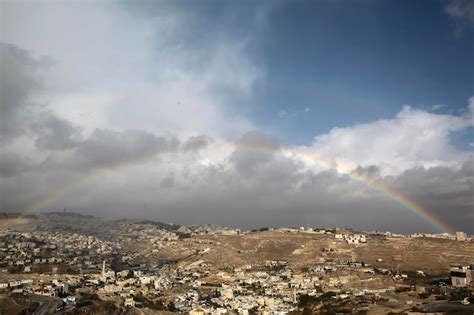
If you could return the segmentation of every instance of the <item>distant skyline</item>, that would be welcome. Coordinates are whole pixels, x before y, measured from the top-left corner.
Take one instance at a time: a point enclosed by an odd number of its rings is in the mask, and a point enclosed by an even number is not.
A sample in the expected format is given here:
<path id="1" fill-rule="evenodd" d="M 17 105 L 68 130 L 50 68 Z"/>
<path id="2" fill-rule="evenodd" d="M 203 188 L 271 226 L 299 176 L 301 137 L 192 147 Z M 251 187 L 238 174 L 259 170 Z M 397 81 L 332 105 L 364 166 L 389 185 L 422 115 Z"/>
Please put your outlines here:
<path id="1" fill-rule="evenodd" d="M 0 211 L 34 212 L 67 208 L 107 217 L 148 218 L 181 224 L 218 224 L 250 228 L 260 226 L 341 226 L 367 230 L 418 231 L 463 230 L 474 234 L 474 1 L 247 1 L 113 1 L 97 2 L 11 1 L 0 1 Z"/>

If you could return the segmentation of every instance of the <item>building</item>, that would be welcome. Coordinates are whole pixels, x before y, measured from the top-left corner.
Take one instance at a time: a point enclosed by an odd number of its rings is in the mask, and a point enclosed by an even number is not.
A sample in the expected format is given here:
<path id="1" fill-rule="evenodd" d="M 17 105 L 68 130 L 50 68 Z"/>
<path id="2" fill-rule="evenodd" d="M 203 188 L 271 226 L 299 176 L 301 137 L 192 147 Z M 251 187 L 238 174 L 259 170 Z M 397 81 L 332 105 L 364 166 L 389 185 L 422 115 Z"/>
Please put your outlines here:
<path id="1" fill-rule="evenodd" d="M 472 275 L 474 272 L 471 265 L 470 267 L 466 266 L 457 267 L 451 268 L 450 274 L 451 276 L 451 280 L 452 286 L 457 287 L 465 287 L 469 285 L 471 283 L 472 279 Z"/>
<path id="2" fill-rule="evenodd" d="M 366 236 L 363 234 L 346 234 L 342 236 L 348 244 L 353 244 L 366 243 L 367 241 Z"/>
<path id="3" fill-rule="evenodd" d="M 135 300 L 134 302 L 133 298 L 126 298 L 124 302 L 124 306 L 127 307 L 135 307 Z"/>
<path id="4" fill-rule="evenodd" d="M 456 240 L 459 241 L 466 241 L 467 237 L 467 234 L 464 232 L 456 232 Z"/>

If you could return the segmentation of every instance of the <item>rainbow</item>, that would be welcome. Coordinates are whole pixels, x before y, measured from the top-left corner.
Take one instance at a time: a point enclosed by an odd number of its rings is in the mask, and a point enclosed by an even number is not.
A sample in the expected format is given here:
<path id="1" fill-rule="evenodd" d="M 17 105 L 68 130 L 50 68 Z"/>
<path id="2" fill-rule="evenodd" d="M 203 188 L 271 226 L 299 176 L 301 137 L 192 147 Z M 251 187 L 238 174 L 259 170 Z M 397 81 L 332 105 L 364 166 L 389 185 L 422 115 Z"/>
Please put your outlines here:
<path id="1" fill-rule="evenodd" d="M 339 173 L 344 174 L 355 180 L 362 182 L 371 188 L 384 194 L 384 195 L 400 204 L 414 213 L 419 217 L 433 226 L 442 232 L 452 233 L 456 230 L 438 216 L 431 212 L 426 208 L 412 200 L 401 192 L 395 189 L 379 178 L 374 178 L 366 174 L 355 172 L 353 167 L 341 163 L 336 166 L 332 161 L 328 161 L 320 158 L 314 153 L 307 153 L 300 151 L 288 150 L 290 154 L 303 161 L 316 162 L 320 165 L 335 170 Z"/>
<path id="2" fill-rule="evenodd" d="M 242 148 L 249 151 L 267 153 L 276 153 L 299 160 L 310 165 L 317 165 L 326 169 L 332 169 L 341 174 L 346 175 L 353 179 L 364 183 L 370 188 L 382 193 L 389 198 L 397 202 L 414 213 L 423 220 L 429 223 L 439 231 L 451 233 L 455 230 L 440 218 L 426 208 L 412 200 L 401 192 L 396 190 L 384 181 L 378 178 L 374 178 L 362 173 L 354 171 L 354 167 L 338 163 L 337 165 L 332 161 L 325 159 L 317 154 L 312 152 L 308 152 L 301 149 L 279 148 L 274 148 L 262 146 L 244 145 L 232 142 L 221 142 L 208 145 L 232 150 L 236 148 Z M 75 181 L 69 183 L 37 200 L 28 207 L 20 212 L 23 214 L 28 214 L 45 207 L 66 194 L 83 185 L 93 180 L 152 159 L 162 155 L 181 153 L 188 153 L 197 149 L 174 148 L 156 152 L 110 165 L 91 172 Z"/>

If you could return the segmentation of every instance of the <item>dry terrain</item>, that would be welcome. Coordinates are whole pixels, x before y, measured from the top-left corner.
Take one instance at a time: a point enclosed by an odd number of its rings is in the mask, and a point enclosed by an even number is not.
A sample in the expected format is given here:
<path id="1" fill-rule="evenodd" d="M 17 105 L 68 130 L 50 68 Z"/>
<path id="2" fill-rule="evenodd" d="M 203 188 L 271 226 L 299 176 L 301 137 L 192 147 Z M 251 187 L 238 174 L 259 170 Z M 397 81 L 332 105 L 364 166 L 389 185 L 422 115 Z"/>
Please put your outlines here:
<path id="1" fill-rule="evenodd" d="M 413 271 L 422 270 L 430 274 L 446 274 L 452 265 L 465 265 L 474 262 L 474 242 L 459 242 L 450 240 L 433 238 L 394 238 L 379 236 L 369 236 L 366 244 L 350 245 L 341 240 L 336 240 L 332 234 L 321 234 L 275 230 L 275 231 L 256 232 L 238 236 L 199 236 L 183 240 L 153 253 L 147 244 L 128 244 L 128 248 L 134 248 L 140 252 L 143 258 L 168 259 L 175 259 L 189 261 L 200 259 L 212 264 L 219 269 L 227 267 L 239 267 L 249 264 L 257 265 L 269 260 L 287 260 L 291 266 L 297 269 L 312 266 L 323 261 L 331 261 L 338 262 L 342 259 L 365 262 L 376 267 L 396 269 L 400 271 Z M 195 255 L 197 250 L 202 250 L 209 247 L 209 251 L 201 255 Z"/>

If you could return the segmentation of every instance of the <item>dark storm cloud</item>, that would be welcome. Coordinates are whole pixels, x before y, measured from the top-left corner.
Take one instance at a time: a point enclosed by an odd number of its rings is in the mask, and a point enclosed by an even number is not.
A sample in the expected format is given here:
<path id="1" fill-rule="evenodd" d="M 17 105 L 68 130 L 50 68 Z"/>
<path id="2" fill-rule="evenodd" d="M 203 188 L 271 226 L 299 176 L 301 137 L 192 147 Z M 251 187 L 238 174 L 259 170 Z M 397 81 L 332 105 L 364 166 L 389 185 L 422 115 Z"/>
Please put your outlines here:
<path id="1" fill-rule="evenodd" d="M 93 167 L 112 166 L 115 164 L 142 158 L 162 152 L 172 152 L 178 149 L 179 143 L 177 140 L 160 137 L 148 132 L 140 130 L 128 130 L 121 132 L 112 131 L 110 130 L 99 129 L 94 131 L 92 135 L 78 146 L 76 151 L 77 155 L 77 162 L 81 165 L 88 167 Z"/>
<path id="2" fill-rule="evenodd" d="M 0 151 L 0 178 L 5 177 L 10 177 L 15 176 L 24 171 L 26 163 L 23 161 L 21 157 L 5 150 Z"/>
<path id="3" fill-rule="evenodd" d="M 40 70 L 46 65 L 46 61 L 36 59 L 27 51 L 19 48 L 13 45 L 0 43 L 0 109 L 1 113 L 0 118 L 0 144 L 12 139 L 25 132 L 25 120 L 28 120 L 30 114 L 29 111 L 34 106 L 30 97 L 32 93 L 38 90 L 41 86 L 41 80 L 39 76 Z"/>
<path id="4" fill-rule="evenodd" d="M 256 131 L 252 131 L 243 135 L 236 144 L 237 148 L 230 156 L 230 160 L 239 173 L 248 176 L 256 175 L 260 169 L 274 159 L 275 155 L 280 147 L 278 139 L 270 135 Z"/>
<path id="5" fill-rule="evenodd" d="M 21 156 L 26 153 L 8 146 L 8 141 L 12 141 L 22 134 L 33 140 L 41 154 L 47 154 L 48 150 L 56 151 L 71 150 L 74 154 L 72 159 L 64 161 L 63 168 L 66 164 L 73 169 L 77 167 L 84 169 L 108 166 L 149 155 L 155 154 L 161 151 L 177 149 L 179 144 L 177 140 L 160 137 L 146 131 L 138 130 L 115 131 L 103 129 L 98 129 L 86 138 L 82 135 L 82 128 L 65 119 L 61 118 L 31 99 L 34 93 L 40 90 L 43 85 L 40 73 L 46 64 L 46 60 L 37 60 L 28 52 L 11 45 L 1 44 L 1 91 L 1 135 L 3 145 L 1 163 L 1 174 L 11 176 L 15 173 L 28 168 Z M 42 167 L 57 167 L 58 159 L 46 157 L 45 161 L 41 163 Z M 203 142 L 205 138 L 189 140 L 196 146 L 199 141 Z"/>
<path id="6" fill-rule="evenodd" d="M 269 193 L 270 194 L 278 190 L 281 195 L 284 192 L 293 192 L 300 181 L 302 166 L 298 161 L 284 157 L 281 151 L 281 147 L 278 139 L 271 135 L 256 131 L 245 133 L 236 143 L 236 148 L 229 157 L 229 162 L 235 171 L 238 180 L 247 183 L 242 188 L 243 190 L 248 189 L 248 193 L 257 199 Z M 268 200 L 268 204 L 272 204 Z"/>
<path id="7" fill-rule="evenodd" d="M 180 223 L 213 223 L 251 228 L 261 226 L 292 226 L 305 225 L 307 221 L 314 226 L 345 226 L 368 230 L 376 229 L 407 232 L 416 231 L 430 231 L 431 226 L 383 194 L 348 176 L 332 171 L 313 171 L 304 169 L 299 162 L 276 154 L 279 147 L 275 138 L 258 132 L 253 132 L 243 136 L 227 164 L 196 167 L 196 160 L 189 160 L 189 156 L 182 151 L 186 166 L 184 170 L 177 154 L 177 168 L 167 164 L 153 163 L 157 168 L 153 173 L 129 173 L 126 185 L 115 183 L 112 176 L 105 186 L 100 181 L 86 184 L 79 190 L 65 196 L 60 196 L 56 202 L 47 206 L 54 208 L 68 206 L 94 214 L 110 217 L 135 216 Z M 473 163 L 469 161 L 458 168 L 441 167 L 428 169 L 411 169 L 398 176 L 384 178 L 390 185 L 402 191 L 416 202 L 438 214 L 458 228 L 470 231 L 472 219 Z M 76 154 L 69 158 L 69 172 L 73 181 L 94 168 L 101 168 L 169 148 L 174 148 L 175 142 L 163 139 L 142 131 L 115 132 L 99 130 L 78 145 Z M 22 177 L 20 186 L 26 191 L 35 191 L 42 187 L 45 191 L 58 189 L 66 176 L 59 172 L 64 166 L 64 161 L 57 162 L 51 161 L 43 164 L 41 168 L 31 169 Z M 14 206 L 13 197 L 20 201 L 29 195 L 20 192 L 19 196 L 3 194 L 5 204 Z M 356 170 L 374 177 L 380 177 L 378 167 L 367 167 Z M 2 191 L 13 192 L 18 185 L 8 186 L 6 181 L 1 183 Z M 249 149 L 249 145 L 269 148 L 261 153 Z M 145 210 L 142 206 L 144 202 L 148 205 Z"/>
<path id="8" fill-rule="evenodd" d="M 394 184 L 396 188 L 404 193 L 414 200 L 418 202 L 452 225 L 462 229 L 472 231 L 474 219 L 474 161 L 468 161 L 463 163 L 461 167 L 449 167 L 417 168 L 408 170 L 399 176 L 394 178 Z"/>
<path id="9" fill-rule="evenodd" d="M 204 148 L 210 144 L 211 142 L 212 144 L 213 139 L 205 135 L 202 135 L 198 136 L 191 137 L 184 143 L 183 144 L 183 149 L 187 151 L 195 151 Z"/>
<path id="10" fill-rule="evenodd" d="M 474 161 L 468 161 L 463 163 L 460 168 L 440 167 L 435 167 L 427 169 L 421 167 L 408 170 L 404 172 L 395 179 L 396 186 L 403 191 L 418 198 L 426 200 L 430 199 L 436 202 L 443 201 L 453 201 L 467 196 L 474 191 Z M 471 199 L 474 198 L 471 194 Z"/>
<path id="11" fill-rule="evenodd" d="M 81 128 L 75 126 L 69 121 L 58 117 L 49 111 L 44 111 L 38 114 L 32 119 L 31 126 L 31 130 L 37 135 L 36 143 L 39 148 L 50 150 L 64 150 L 74 148 L 80 143 L 82 137 L 81 132 Z"/>
<path id="12" fill-rule="evenodd" d="M 172 188 L 174 185 L 174 174 L 170 174 L 164 178 L 163 179 L 160 183 L 160 188 Z"/>
<path id="13" fill-rule="evenodd" d="M 126 208 L 132 208 L 140 200 L 147 200 L 147 204 L 155 204 L 154 211 L 144 214 L 157 219 L 190 224 L 203 223 L 221 224 L 251 228 L 262 226 L 296 226 L 309 224 L 322 227 L 343 226 L 369 230 L 376 229 L 408 232 L 409 231 L 429 231 L 433 227 L 422 221 L 414 214 L 379 192 L 375 192 L 363 183 L 332 171 L 314 173 L 310 172 L 288 172 L 286 181 L 275 180 L 267 167 L 265 176 L 253 177 L 249 180 L 242 180 L 242 175 L 233 169 L 221 169 L 216 173 L 207 168 L 199 171 L 194 170 L 185 183 L 180 182 L 179 175 L 173 178 L 173 189 L 164 188 L 156 190 L 153 196 L 146 192 L 136 190 L 129 194 L 132 198 L 123 199 L 124 208 L 120 213 L 127 215 Z M 283 163 L 275 161 L 267 163 L 283 166 Z M 95 199 L 110 199 L 106 196 L 93 198 Z M 181 193 L 176 193 L 182 189 Z"/>
<path id="14" fill-rule="evenodd" d="M 36 143 L 41 149 L 60 150 L 72 148 L 80 137 L 81 129 L 70 122 L 60 118 L 33 99 L 33 93 L 41 91 L 43 85 L 42 71 L 50 65 L 50 60 L 45 57 L 38 59 L 33 57 L 31 53 L 13 45 L 0 43 L 0 56 L 1 62 L 0 67 L 0 103 L 1 107 L 0 144 L 4 144 L 28 133 L 32 138 L 36 137 Z"/>
<path id="15" fill-rule="evenodd" d="M 36 59 L 28 52 L 11 45 L 1 44 L 1 67 L 0 94 L 1 98 L 0 125 L 1 136 L 0 149 L 0 210 L 20 210 L 28 207 L 31 203 L 86 175 L 96 169 L 112 167 L 128 161 L 132 161 L 163 152 L 177 151 L 180 143 L 173 138 L 157 136 L 149 132 L 138 130 L 115 131 L 99 128 L 86 137 L 81 127 L 57 115 L 35 99 L 35 93 L 41 92 L 44 85 L 42 75 L 47 63 L 47 59 Z"/>
<path id="16" fill-rule="evenodd" d="M 246 214 L 253 219 L 245 224 L 272 222 L 276 224 L 303 224 L 307 220 L 321 226 L 349 226 L 359 229 L 370 229 L 393 230 L 407 232 L 421 230 L 428 231 L 433 228 L 425 221 L 420 220 L 417 215 L 383 193 L 368 186 L 364 182 L 356 181 L 345 175 L 338 174 L 333 171 L 326 171 L 314 173 L 310 171 L 302 171 L 295 163 L 290 171 L 284 172 L 289 161 L 267 162 L 276 166 L 265 170 L 265 177 L 260 176 L 250 187 L 234 180 L 228 189 L 232 189 L 234 193 L 227 193 L 228 201 L 236 202 L 222 207 L 232 207 L 236 213 L 230 213 L 236 223 L 240 212 L 243 221 Z M 368 167 L 365 171 L 374 178 L 379 178 L 406 195 L 412 200 L 454 227 L 460 230 L 473 231 L 474 200 L 473 193 L 474 189 L 473 162 L 465 162 L 462 167 L 439 167 L 427 169 L 420 168 L 409 170 L 399 176 L 380 177 L 378 167 Z M 272 176 L 272 170 L 284 173 L 285 177 Z"/>
<path id="17" fill-rule="evenodd" d="M 379 167 L 375 165 L 365 166 L 367 167 L 358 166 L 352 173 L 359 175 L 365 176 L 371 178 L 376 178 L 380 176 L 380 167 Z"/>

